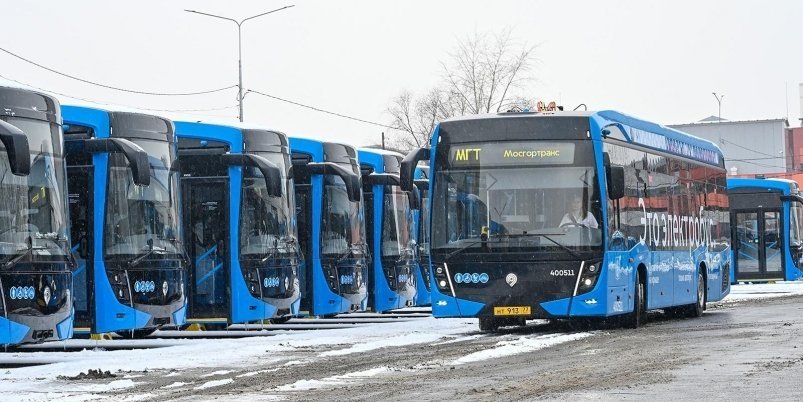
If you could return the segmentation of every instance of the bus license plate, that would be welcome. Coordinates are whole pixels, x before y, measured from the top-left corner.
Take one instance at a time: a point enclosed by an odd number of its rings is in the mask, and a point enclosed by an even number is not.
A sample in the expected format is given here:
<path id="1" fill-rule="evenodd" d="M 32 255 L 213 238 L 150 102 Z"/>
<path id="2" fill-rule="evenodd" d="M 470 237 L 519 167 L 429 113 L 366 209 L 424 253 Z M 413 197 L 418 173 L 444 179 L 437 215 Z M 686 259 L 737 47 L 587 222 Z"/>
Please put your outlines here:
<path id="1" fill-rule="evenodd" d="M 494 316 L 510 316 L 531 315 L 531 306 L 507 306 L 505 307 L 494 307 Z"/>

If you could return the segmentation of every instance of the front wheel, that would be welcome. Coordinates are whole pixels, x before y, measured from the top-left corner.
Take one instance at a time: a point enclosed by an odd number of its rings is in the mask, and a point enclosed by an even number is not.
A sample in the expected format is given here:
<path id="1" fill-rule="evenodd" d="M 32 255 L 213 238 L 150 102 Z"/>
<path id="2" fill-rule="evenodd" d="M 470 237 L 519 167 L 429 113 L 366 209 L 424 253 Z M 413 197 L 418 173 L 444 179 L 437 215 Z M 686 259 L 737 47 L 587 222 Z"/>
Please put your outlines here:
<path id="1" fill-rule="evenodd" d="M 480 331 L 485 332 L 493 332 L 497 331 L 500 325 L 498 321 L 493 317 L 479 317 L 479 327 Z"/>
<path id="2" fill-rule="evenodd" d="M 624 326 L 628 328 L 637 328 L 643 326 L 646 322 L 646 305 L 644 284 L 640 275 L 637 276 L 636 288 L 634 294 L 634 311 L 626 316 L 624 320 Z"/>
<path id="3" fill-rule="evenodd" d="M 138 329 L 126 331 L 117 331 L 116 333 L 120 336 L 127 339 L 141 339 L 146 337 L 154 333 L 157 328 L 146 328 L 144 329 Z"/>

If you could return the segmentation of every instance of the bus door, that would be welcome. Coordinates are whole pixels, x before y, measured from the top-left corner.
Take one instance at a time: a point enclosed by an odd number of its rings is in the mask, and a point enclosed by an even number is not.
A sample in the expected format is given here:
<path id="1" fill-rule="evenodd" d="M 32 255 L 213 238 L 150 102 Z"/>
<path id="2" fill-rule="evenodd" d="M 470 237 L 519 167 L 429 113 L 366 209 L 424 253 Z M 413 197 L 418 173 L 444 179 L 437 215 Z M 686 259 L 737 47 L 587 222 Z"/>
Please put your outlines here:
<path id="1" fill-rule="evenodd" d="M 71 251 L 76 263 L 73 272 L 73 304 L 75 311 L 74 326 L 80 328 L 88 328 L 92 325 L 94 288 L 91 247 L 93 243 L 92 202 L 94 192 L 93 179 L 93 166 L 68 166 L 68 189 L 69 209 L 71 224 L 70 229 L 71 243 L 72 247 Z"/>
<path id="2" fill-rule="evenodd" d="M 736 281 L 763 280 L 780 280 L 784 279 L 783 267 L 781 230 L 782 226 L 780 210 L 735 211 L 737 246 Z"/>
<path id="3" fill-rule="evenodd" d="M 229 208 L 228 195 L 229 181 L 223 178 L 192 178 L 186 177 L 181 179 L 183 204 L 185 243 L 191 262 L 188 285 L 189 319 L 194 320 L 215 319 L 228 321 L 230 297 L 228 258 L 228 216 Z"/>

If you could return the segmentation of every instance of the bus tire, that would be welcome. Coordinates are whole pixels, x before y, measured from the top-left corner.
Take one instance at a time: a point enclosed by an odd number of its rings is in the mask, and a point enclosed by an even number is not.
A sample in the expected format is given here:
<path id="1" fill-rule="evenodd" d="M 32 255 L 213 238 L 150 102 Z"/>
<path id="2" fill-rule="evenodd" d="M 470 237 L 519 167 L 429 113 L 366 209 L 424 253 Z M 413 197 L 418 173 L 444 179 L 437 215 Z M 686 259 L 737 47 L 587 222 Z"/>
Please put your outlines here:
<path id="1" fill-rule="evenodd" d="M 706 293 L 705 295 L 706 288 L 705 283 L 705 279 L 702 272 L 698 272 L 697 291 L 697 299 L 695 303 L 686 306 L 685 312 L 687 317 L 693 318 L 697 318 L 702 316 L 706 306 L 705 305 Z"/>
<path id="2" fill-rule="evenodd" d="M 147 328 L 143 329 L 139 329 L 124 331 L 117 331 L 116 333 L 123 338 L 128 339 L 142 339 L 155 332 L 157 328 Z"/>
<path id="3" fill-rule="evenodd" d="M 479 327 L 480 331 L 485 332 L 494 332 L 498 330 L 499 326 L 499 322 L 493 317 L 479 317 Z"/>
<path id="4" fill-rule="evenodd" d="M 640 274 L 637 274 L 637 278 L 634 296 L 634 308 L 633 312 L 627 315 L 624 320 L 624 326 L 628 328 L 638 328 L 642 326 L 646 323 L 646 307 L 645 288 Z"/>

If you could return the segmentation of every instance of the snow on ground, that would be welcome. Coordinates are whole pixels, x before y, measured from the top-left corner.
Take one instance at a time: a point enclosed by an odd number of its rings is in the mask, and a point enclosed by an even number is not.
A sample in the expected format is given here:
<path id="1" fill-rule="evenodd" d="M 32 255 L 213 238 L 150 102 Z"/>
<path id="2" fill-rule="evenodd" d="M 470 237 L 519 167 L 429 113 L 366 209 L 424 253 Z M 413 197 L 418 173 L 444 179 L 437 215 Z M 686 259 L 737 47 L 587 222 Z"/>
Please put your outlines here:
<path id="1" fill-rule="evenodd" d="M 799 281 L 785 282 L 748 284 L 738 284 L 732 285 L 729 295 L 724 298 L 722 302 L 729 303 L 734 303 L 749 300 L 761 299 L 797 295 L 803 295 L 803 281 Z"/>
<path id="2" fill-rule="evenodd" d="M 532 352 L 541 349 L 563 343 L 588 337 L 593 333 L 583 332 L 584 333 L 560 334 L 550 334 L 533 337 L 528 336 L 524 336 L 511 340 L 504 340 L 497 343 L 496 347 L 473 353 L 462 357 L 454 361 L 453 364 L 462 364 L 497 358 L 519 354 Z"/>
<path id="3" fill-rule="evenodd" d="M 142 371 L 165 370 L 164 376 L 176 376 L 183 370 L 209 368 L 209 372 L 195 385 L 197 390 L 230 384 L 234 378 L 210 378 L 230 374 L 242 367 L 255 367 L 254 371 L 242 373 L 236 377 L 260 375 L 288 366 L 309 363 L 332 356 L 358 355 L 382 348 L 421 344 L 437 344 L 466 341 L 487 335 L 477 334 L 477 319 L 436 319 L 428 317 L 417 319 L 333 329 L 272 333 L 268 336 L 241 338 L 203 339 L 150 339 L 135 341 L 118 340 L 104 341 L 67 341 L 67 345 L 74 344 L 87 345 L 87 349 L 75 352 L 62 351 L 55 348 L 51 351 L 1 353 L 2 362 L 17 365 L 41 363 L 27 367 L 0 369 L 0 401 L 35 401 L 54 400 L 81 401 L 118 399 L 108 392 L 136 387 Z M 593 333 L 506 335 L 492 348 L 468 354 L 455 360 L 452 364 L 463 364 L 528 352 L 587 337 Z M 747 300 L 803 294 L 803 281 L 762 284 L 734 284 L 724 303 L 736 303 Z M 351 384 L 370 377 L 389 374 L 390 368 L 379 367 L 371 370 L 317 379 L 304 379 L 275 388 L 275 392 L 297 392 L 307 389 Z M 118 377 L 85 381 L 73 381 L 58 377 L 72 377 L 92 369 L 109 371 Z M 119 349 L 125 342 L 130 342 L 132 349 Z M 175 382 L 166 388 L 191 384 Z M 130 400 L 149 397 L 139 395 Z M 117 350 L 110 350 L 112 345 L 118 346 Z"/>

